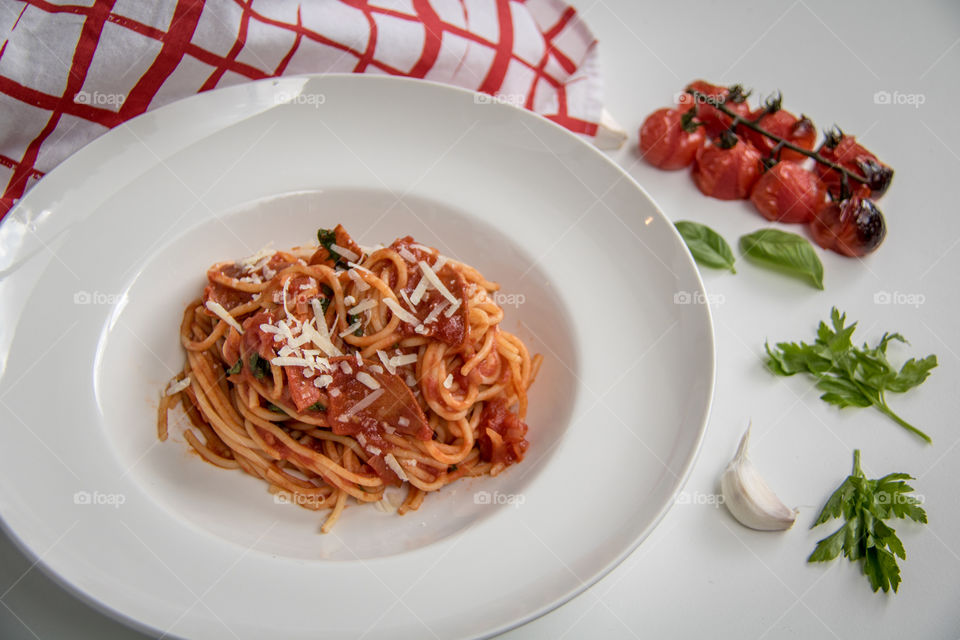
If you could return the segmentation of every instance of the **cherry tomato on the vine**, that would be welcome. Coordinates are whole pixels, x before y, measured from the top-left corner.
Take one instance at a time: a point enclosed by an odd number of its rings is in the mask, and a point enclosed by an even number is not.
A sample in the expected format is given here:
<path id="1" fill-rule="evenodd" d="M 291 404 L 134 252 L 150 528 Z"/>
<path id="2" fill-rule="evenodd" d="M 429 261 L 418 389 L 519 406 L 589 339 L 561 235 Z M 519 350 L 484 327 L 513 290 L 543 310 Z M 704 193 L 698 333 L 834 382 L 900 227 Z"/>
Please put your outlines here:
<path id="1" fill-rule="evenodd" d="M 670 170 L 680 169 L 689 166 L 693 161 L 697 150 L 705 143 L 706 135 L 703 128 L 693 118 L 694 113 L 691 107 L 685 114 L 678 110 L 664 108 L 653 112 L 644 122 L 640 130 L 639 150 L 641 154 L 650 164 L 661 169 Z"/>
<path id="2" fill-rule="evenodd" d="M 748 117 L 750 113 L 750 108 L 747 102 L 748 93 L 739 84 L 729 88 L 712 84 L 702 80 L 697 80 L 687 86 L 688 91 L 694 90 L 711 98 L 724 98 L 724 106 L 741 116 Z M 677 102 L 681 107 L 696 106 L 696 118 L 703 123 L 709 136 L 716 136 L 731 126 L 733 120 L 714 106 L 705 102 L 702 98 L 697 99 L 687 92 L 678 96 Z"/>
<path id="3" fill-rule="evenodd" d="M 821 180 L 813 173 L 797 163 L 789 162 L 779 162 L 763 174 L 753 188 L 750 199 L 762 215 L 769 220 L 790 223 L 810 222 L 826 203 L 826 189 Z"/>
<path id="4" fill-rule="evenodd" d="M 795 145 L 808 150 L 812 150 L 816 140 L 816 129 L 813 123 L 805 116 L 798 118 L 786 110 L 780 109 L 771 113 L 760 112 L 753 114 L 751 118 L 763 129 Z M 753 130 L 741 125 L 740 129 L 744 138 L 765 155 L 770 155 L 777 145 L 776 141 Z M 779 152 L 779 160 L 803 162 L 807 156 L 788 148 L 782 147 Z"/>
<path id="5" fill-rule="evenodd" d="M 708 145 L 701 147 L 697 152 L 692 174 L 694 180 L 698 187 L 705 195 L 725 200 L 742 199 L 747 198 L 759 178 L 762 169 L 761 154 L 752 147 L 727 131 L 722 137 Z"/>
<path id="6" fill-rule="evenodd" d="M 811 232 L 818 245 L 846 256 L 855 257 L 863 256 L 877 249 L 885 238 L 886 228 L 884 217 L 871 200 L 853 196 L 841 202 L 833 202 L 821 209 L 810 225 Z"/>
<path id="7" fill-rule="evenodd" d="M 885 193 L 893 178 L 893 169 L 879 161 L 875 155 L 855 141 L 855 137 L 844 134 L 838 128 L 827 133 L 825 141 L 817 151 L 822 157 L 866 179 L 866 183 L 855 180 L 849 180 L 847 186 L 851 194 L 866 197 L 879 198 Z M 842 174 L 824 165 L 817 164 L 816 171 L 834 197 L 841 197 Z"/>

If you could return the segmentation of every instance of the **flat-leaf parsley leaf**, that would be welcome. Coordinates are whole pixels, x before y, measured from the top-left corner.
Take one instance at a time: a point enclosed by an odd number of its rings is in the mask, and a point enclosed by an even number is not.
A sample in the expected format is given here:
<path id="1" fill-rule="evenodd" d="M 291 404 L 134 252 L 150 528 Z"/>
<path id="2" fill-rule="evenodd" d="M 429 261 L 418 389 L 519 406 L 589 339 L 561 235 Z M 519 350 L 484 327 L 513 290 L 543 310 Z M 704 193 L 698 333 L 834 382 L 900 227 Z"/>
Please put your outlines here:
<path id="1" fill-rule="evenodd" d="M 807 562 L 828 562 L 842 554 L 851 561 L 861 560 L 863 571 L 875 592 L 881 589 L 886 593 L 890 588 L 896 593 L 901 579 L 897 558 L 906 559 L 906 552 L 894 529 L 883 522 L 892 518 L 910 519 L 920 523 L 927 523 L 927 516 L 919 497 L 910 494 L 915 490 L 904 481 L 914 479 L 904 473 L 893 473 L 874 480 L 868 480 L 860 465 L 860 450 L 854 450 L 853 471 L 827 501 L 812 528 L 836 518 L 843 518 L 844 524 L 832 534 L 818 542 Z"/>
<path id="2" fill-rule="evenodd" d="M 821 321 L 814 344 L 778 342 L 773 349 L 766 343 L 767 366 L 775 375 L 789 376 L 799 373 L 807 373 L 817 378 L 817 387 L 824 392 L 819 398 L 838 407 L 875 407 L 907 430 L 930 442 L 930 437 L 898 416 L 888 405 L 885 396 L 886 392 L 902 393 L 923 383 L 937 364 L 937 357 L 933 354 L 921 359 L 911 358 L 897 371 L 886 358 L 887 347 L 891 341 L 907 343 L 900 333 L 885 333 L 877 345 L 872 348 L 865 343 L 859 348 L 852 343 L 852 335 L 858 323 L 845 326 L 846 315 L 833 308 L 831 312 L 831 327 Z"/>

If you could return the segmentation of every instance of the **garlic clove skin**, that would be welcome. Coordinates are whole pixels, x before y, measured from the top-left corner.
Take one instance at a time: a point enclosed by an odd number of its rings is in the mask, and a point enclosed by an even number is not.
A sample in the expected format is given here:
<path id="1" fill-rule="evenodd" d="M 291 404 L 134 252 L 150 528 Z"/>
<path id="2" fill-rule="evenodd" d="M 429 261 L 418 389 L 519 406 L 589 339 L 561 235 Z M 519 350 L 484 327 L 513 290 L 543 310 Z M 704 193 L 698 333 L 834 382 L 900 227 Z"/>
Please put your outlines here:
<path id="1" fill-rule="evenodd" d="M 786 506 L 774 493 L 747 456 L 747 448 L 750 432 L 750 426 L 742 436 L 737 452 L 721 476 L 721 489 L 725 504 L 733 516 L 741 523 L 750 528 L 763 531 L 777 531 L 790 529 L 798 516 L 796 511 Z"/>

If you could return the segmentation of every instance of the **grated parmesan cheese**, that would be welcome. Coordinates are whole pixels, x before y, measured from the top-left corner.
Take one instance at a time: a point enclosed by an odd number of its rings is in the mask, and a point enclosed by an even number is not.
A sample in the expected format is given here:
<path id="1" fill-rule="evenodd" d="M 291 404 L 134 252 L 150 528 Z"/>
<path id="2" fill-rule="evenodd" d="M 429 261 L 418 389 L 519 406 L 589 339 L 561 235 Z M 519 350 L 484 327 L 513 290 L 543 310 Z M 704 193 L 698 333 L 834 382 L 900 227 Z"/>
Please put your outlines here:
<path id="1" fill-rule="evenodd" d="M 416 256 L 411 252 L 404 245 L 398 251 L 399 255 L 407 261 L 411 263 L 416 264 L 417 260 Z"/>
<path id="2" fill-rule="evenodd" d="M 381 350 L 378 350 L 376 353 L 386 369 L 390 374 L 396 374 L 396 368 L 391 361 L 387 354 Z"/>
<path id="3" fill-rule="evenodd" d="M 371 298 L 369 298 L 349 309 L 348 308 L 348 313 L 355 316 L 377 306 L 377 301 Z"/>
<path id="4" fill-rule="evenodd" d="M 430 324 L 435 322 L 441 312 L 449 306 L 449 301 L 444 300 L 439 304 L 434 306 L 434 307 L 423 321 L 424 324 Z"/>
<path id="5" fill-rule="evenodd" d="M 356 378 L 357 380 L 369 388 L 374 390 L 382 388 L 380 384 L 374 377 L 369 374 L 362 371 L 357 373 Z"/>
<path id="6" fill-rule="evenodd" d="M 352 269 L 347 272 L 349 277 L 354 281 L 358 289 L 358 291 L 362 292 L 368 290 L 371 286 L 363 280 L 356 270 Z"/>
<path id="7" fill-rule="evenodd" d="M 276 250 L 270 248 L 273 243 L 271 241 L 261 249 L 249 256 L 240 260 L 237 264 L 244 267 L 250 268 L 254 266 L 265 259 L 271 258 L 276 252 Z"/>
<path id="8" fill-rule="evenodd" d="M 398 367 L 416 363 L 418 358 L 417 354 L 405 354 L 403 355 L 395 356 L 389 361 L 396 367 Z"/>
<path id="9" fill-rule="evenodd" d="M 238 331 L 238 333 L 243 334 L 243 330 L 240 324 L 226 310 L 222 305 L 212 300 L 208 300 L 205 304 L 205 307 L 224 321 L 228 325 Z"/>
<path id="10" fill-rule="evenodd" d="M 350 407 L 341 417 L 341 419 L 348 417 L 368 407 L 372 404 L 384 393 L 384 389 L 381 388 L 373 391 L 367 395 L 358 402 Z"/>
<path id="11" fill-rule="evenodd" d="M 422 277 L 415 288 L 410 297 L 410 300 L 413 306 L 419 304 L 427 290 L 430 281 Z"/>
<path id="12" fill-rule="evenodd" d="M 384 460 L 389 468 L 399 477 L 401 481 L 408 481 L 408 478 L 401 466 L 391 452 L 384 457 Z"/>
<path id="13" fill-rule="evenodd" d="M 346 260 L 355 262 L 359 260 L 360 256 L 354 252 L 349 249 L 340 246 L 334 243 L 330 244 L 330 248 L 342 257 L 348 259 Z"/>
<path id="14" fill-rule="evenodd" d="M 391 298 L 385 298 L 384 303 L 391 311 L 396 316 L 402 321 L 412 325 L 416 325 L 419 324 L 419 319 L 415 316 L 400 306 L 396 301 Z"/>
<path id="15" fill-rule="evenodd" d="M 171 381 L 166 390 L 165 394 L 169 396 L 180 392 L 190 386 L 191 382 L 190 376 L 185 376 L 182 380 L 178 381 L 171 380 Z"/>
<path id="16" fill-rule="evenodd" d="M 452 304 L 459 304 L 459 300 L 448 290 L 434 271 L 424 261 L 420 261 L 419 265 L 424 277 L 429 280 L 431 285 L 435 288 Z"/>
<path id="17" fill-rule="evenodd" d="M 449 318 L 458 310 L 461 305 L 461 301 L 459 299 L 444 313 L 445 317 Z"/>
<path id="18" fill-rule="evenodd" d="M 271 360 L 271 364 L 278 366 L 299 366 L 313 368 L 314 366 L 314 362 L 301 357 L 284 357 L 276 357 Z"/>
<path id="19" fill-rule="evenodd" d="M 337 335 L 342 338 L 354 333 L 356 330 L 360 329 L 362 325 L 362 321 L 357 321 L 352 324 L 343 331 Z"/>

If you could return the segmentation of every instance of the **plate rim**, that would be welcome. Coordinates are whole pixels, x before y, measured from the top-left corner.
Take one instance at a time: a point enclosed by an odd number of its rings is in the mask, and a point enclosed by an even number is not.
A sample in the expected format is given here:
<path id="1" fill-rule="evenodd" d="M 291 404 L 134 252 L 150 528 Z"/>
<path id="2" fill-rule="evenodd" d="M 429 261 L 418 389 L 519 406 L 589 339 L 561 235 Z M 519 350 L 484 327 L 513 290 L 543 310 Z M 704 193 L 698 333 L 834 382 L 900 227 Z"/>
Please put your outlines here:
<path id="1" fill-rule="evenodd" d="M 678 497 L 685 487 L 700 456 L 715 400 L 717 359 L 716 331 L 711 305 L 698 305 L 704 313 L 705 326 L 709 340 L 709 381 L 704 406 L 696 420 L 699 424 L 693 447 L 677 477 L 673 490 L 650 522 L 613 558 L 591 576 L 552 601 L 514 620 L 484 631 L 472 637 L 491 638 L 524 625 L 562 606 L 593 586 L 620 565 L 647 539 L 675 505 Z M 0 222 L 0 229 L 13 222 L 15 215 L 44 195 L 43 184 L 56 184 L 60 175 L 73 171 L 73 165 L 83 161 L 83 157 L 120 134 L 126 124 L 156 117 L 157 113 L 183 107 L 186 102 L 211 100 L 208 96 L 249 89 L 253 85 L 276 85 L 285 81 L 321 82 L 329 78 L 349 78 L 353 81 L 369 83 L 416 85 L 429 84 L 437 90 L 474 96 L 487 94 L 435 81 L 398 76 L 345 73 L 307 73 L 244 82 L 184 97 L 143 113 L 105 132 L 70 155 L 43 177 L 57 176 L 56 180 L 41 180 L 22 197 Z M 604 163 L 641 194 L 668 225 L 674 242 L 683 248 L 681 252 L 700 292 L 706 291 L 700 271 L 672 221 L 645 188 L 622 166 L 583 137 L 540 114 L 494 98 L 484 106 L 512 110 L 514 117 L 531 118 L 557 130 L 569 139 L 576 141 L 582 151 Z M 43 557 L 47 554 L 37 552 L 10 526 L 4 514 L 0 512 L 0 528 L 31 564 L 27 571 L 38 568 L 58 586 L 96 611 L 126 626 L 146 634 L 161 631 L 99 600 L 57 572 Z M 169 637 L 183 637 L 167 631 Z"/>

